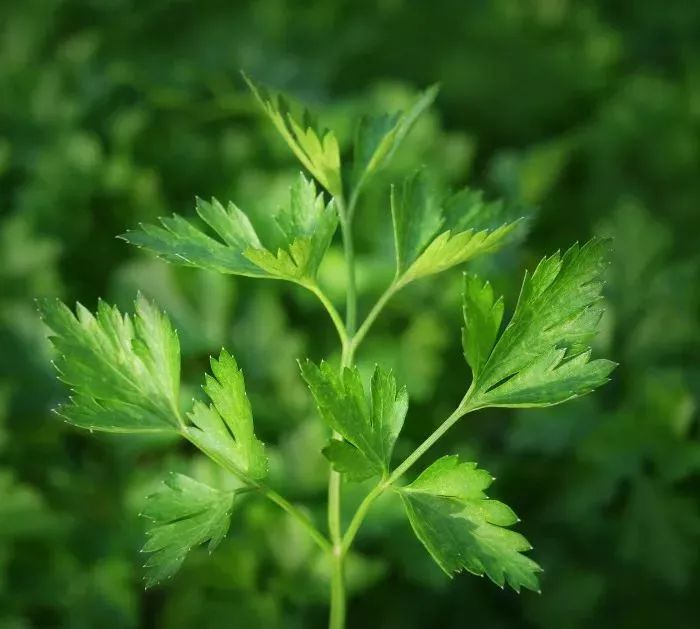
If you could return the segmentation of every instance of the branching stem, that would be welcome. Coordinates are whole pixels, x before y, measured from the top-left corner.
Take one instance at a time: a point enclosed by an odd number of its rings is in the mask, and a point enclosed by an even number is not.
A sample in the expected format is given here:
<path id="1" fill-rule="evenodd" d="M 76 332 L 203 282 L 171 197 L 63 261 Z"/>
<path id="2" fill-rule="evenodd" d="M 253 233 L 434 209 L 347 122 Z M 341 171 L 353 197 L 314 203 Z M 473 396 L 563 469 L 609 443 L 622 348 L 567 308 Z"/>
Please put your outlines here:
<path id="1" fill-rule="evenodd" d="M 468 403 L 471 393 L 470 389 L 452 414 L 443 421 L 438 428 L 421 443 L 389 476 L 378 483 L 363 500 L 354 515 L 345 533 L 342 544 L 343 552 L 348 552 L 362 523 L 375 500 L 387 490 L 391 488 L 458 420 L 473 409 L 469 407 Z"/>
<path id="2" fill-rule="evenodd" d="M 341 475 L 331 468 L 329 473 L 328 492 L 328 524 L 332 547 L 331 558 L 331 592 L 329 629 L 341 629 L 345 628 L 346 600 L 344 566 L 344 554 L 342 550 L 341 495 Z M 355 335 L 357 302 L 354 245 L 352 230 L 352 218 L 356 196 L 350 206 L 346 207 L 343 198 L 337 199 L 340 224 L 342 235 L 347 277 L 345 336 L 341 336 L 342 345 L 341 370 L 352 365 L 355 345 L 348 339 Z M 333 438 L 341 438 L 340 434 L 334 433 Z"/>
<path id="3" fill-rule="evenodd" d="M 323 552 L 331 552 L 332 548 L 331 543 L 318 529 L 313 523 L 307 514 L 269 487 L 249 477 L 223 457 L 219 456 L 216 452 L 204 449 L 192 440 L 188 432 L 184 429 L 180 431 L 181 436 L 189 441 L 198 448 L 213 461 L 244 483 L 247 489 L 256 491 L 277 505 L 301 525 Z"/>
<path id="4" fill-rule="evenodd" d="M 270 488 L 263 485 L 257 485 L 258 491 L 267 498 L 277 505 L 304 527 L 309 534 L 319 547 L 325 552 L 332 552 L 332 547 L 329 541 L 316 527 L 307 515 L 275 491 Z"/>

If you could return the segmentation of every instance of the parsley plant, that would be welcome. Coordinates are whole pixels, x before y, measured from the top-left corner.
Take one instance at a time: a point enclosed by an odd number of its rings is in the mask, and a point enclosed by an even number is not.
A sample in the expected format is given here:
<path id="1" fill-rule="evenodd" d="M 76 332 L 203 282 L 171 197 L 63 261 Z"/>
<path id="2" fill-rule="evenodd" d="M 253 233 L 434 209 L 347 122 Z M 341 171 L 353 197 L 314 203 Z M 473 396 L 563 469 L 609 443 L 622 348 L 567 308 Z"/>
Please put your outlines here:
<path id="1" fill-rule="evenodd" d="M 417 538 L 448 576 L 464 570 L 489 577 L 496 585 L 538 591 L 539 566 L 527 554 L 529 541 L 510 528 L 519 520 L 509 507 L 485 494 L 494 480 L 487 471 L 454 455 L 441 457 L 407 483 L 406 475 L 450 428 L 466 415 L 487 407 L 540 407 L 558 404 L 587 393 L 606 382 L 615 363 L 592 358 L 589 345 L 602 315 L 601 290 L 609 242 L 600 238 L 545 258 L 523 280 L 519 300 L 507 325 L 501 326 L 506 308 L 489 283 L 474 275 L 464 275 L 462 345 L 473 378 L 453 413 L 407 457 L 397 464 L 392 454 L 410 406 L 407 392 L 389 371 L 377 365 L 369 383 L 365 383 L 355 363 L 356 352 L 385 305 L 405 285 L 495 251 L 507 243 L 520 222 L 505 220 L 501 205 L 486 202 L 469 188 L 445 197 L 438 194 L 420 172 L 392 190 L 390 201 L 395 253 L 395 277 L 358 326 L 353 223 L 363 191 L 392 156 L 415 121 L 437 96 L 435 87 L 424 92 L 408 112 L 362 119 L 357 128 L 351 159 L 346 163 L 335 134 L 318 126 L 306 111 L 298 112 L 282 98 L 246 80 L 266 114 L 312 178 L 301 175 L 290 190 L 289 201 L 276 215 L 277 241 L 262 239 L 246 213 L 231 202 L 197 200 L 196 211 L 202 223 L 175 215 L 121 236 L 128 242 L 151 251 L 165 261 L 227 274 L 290 281 L 313 293 L 328 312 L 341 346 L 340 366 L 303 360 L 300 371 L 331 435 L 323 453 L 330 463 L 326 532 L 299 505 L 292 504 L 267 484 L 268 462 L 265 446 L 255 435 L 254 414 L 246 394 L 244 376 L 234 357 L 224 349 L 212 362 L 203 387 L 209 402 L 197 400 L 186 410 L 180 402 L 180 349 L 177 334 L 166 315 L 139 295 L 133 317 L 101 301 L 94 315 L 78 303 L 75 313 L 59 301 L 41 301 L 40 310 L 58 353 L 56 364 L 61 379 L 72 388 L 72 397 L 57 412 L 71 424 L 91 430 L 134 434 L 169 433 L 184 438 L 240 481 L 237 489 L 224 491 L 183 475 L 174 475 L 148 500 L 147 585 L 173 576 L 191 549 L 206 542 L 212 550 L 226 534 L 239 495 L 257 491 L 283 509 L 303 527 L 325 555 L 331 567 L 329 627 L 339 629 L 346 623 L 344 562 L 367 513 L 380 495 L 395 491 Z M 347 271 L 346 313 L 343 319 L 317 281 L 318 269 L 339 226 Z M 374 484 L 348 523 L 341 522 L 342 480 L 350 482 L 373 480 Z"/>

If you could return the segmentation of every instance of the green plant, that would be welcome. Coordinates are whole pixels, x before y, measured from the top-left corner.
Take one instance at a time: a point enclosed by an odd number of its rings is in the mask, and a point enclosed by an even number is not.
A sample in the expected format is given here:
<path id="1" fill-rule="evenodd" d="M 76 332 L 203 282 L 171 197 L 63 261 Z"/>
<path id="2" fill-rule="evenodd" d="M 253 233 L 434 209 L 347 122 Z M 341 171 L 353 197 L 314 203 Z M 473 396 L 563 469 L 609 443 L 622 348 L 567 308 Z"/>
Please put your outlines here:
<path id="1" fill-rule="evenodd" d="M 488 577 L 498 585 L 538 591 L 539 566 L 525 554 L 531 547 L 524 537 L 508 528 L 519 521 L 510 508 L 485 494 L 494 479 L 475 464 L 450 455 L 438 459 L 408 484 L 405 475 L 462 416 L 489 407 L 545 407 L 584 395 L 606 382 L 615 363 L 590 359 L 590 344 L 602 315 L 601 290 L 609 241 L 600 238 L 545 258 L 523 280 L 520 297 L 508 324 L 501 330 L 505 307 L 490 285 L 474 275 L 464 276 L 462 345 L 473 378 L 457 408 L 410 454 L 395 467 L 391 458 L 408 410 L 408 394 L 389 371 L 377 365 L 367 388 L 355 363 L 356 352 L 389 299 L 408 284 L 498 250 L 520 231 L 521 219 L 509 220 L 507 208 L 468 189 L 445 195 L 422 170 L 391 191 L 395 277 L 358 326 L 353 223 L 362 192 L 401 144 L 416 119 L 435 98 L 436 88 L 428 89 L 407 113 L 364 118 L 358 126 L 351 160 L 344 160 L 336 134 L 318 126 L 306 111 L 295 112 L 285 101 L 248 81 L 255 96 L 297 158 L 330 195 L 329 201 L 303 173 L 291 188 L 289 201 L 274 217 L 273 225 L 257 225 L 235 205 L 197 199 L 196 212 L 217 238 L 177 214 L 123 235 L 124 240 L 149 250 L 168 262 L 229 274 L 293 282 L 314 294 L 326 309 L 337 332 L 341 351 L 340 365 L 302 360 L 300 371 L 332 436 L 323 453 L 330 463 L 326 535 L 304 508 L 288 501 L 266 483 L 269 463 L 264 444 L 257 438 L 241 368 L 225 348 L 212 362 L 203 389 L 210 402 L 195 399 L 186 413 L 180 395 L 180 350 L 178 337 L 167 316 L 139 295 L 132 317 L 101 301 L 94 315 L 78 303 L 75 315 L 58 300 L 41 301 L 40 315 L 51 330 L 59 375 L 74 394 L 57 412 L 70 423 L 85 429 L 119 433 L 180 435 L 233 476 L 236 484 L 218 488 L 180 474 L 171 476 L 160 491 L 151 496 L 143 515 L 151 522 L 145 547 L 148 586 L 173 576 L 191 549 L 205 543 L 213 550 L 228 531 L 233 506 L 249 494 L 261 494 L 284 510 L 306 530 L 330 564 L 330 628 L 344 627 L 346 612 L 344 561 L 369 510 L 382 493 L 398 494 L 415 534 L 448 576 L 463 570 Z M 346 311 L 344 320 L 317 280 L 319 267 L 339 225 L 347 273 Z M 352 482 L 374 481 L 349 523 L 341 522 L 342 479 Z"/>

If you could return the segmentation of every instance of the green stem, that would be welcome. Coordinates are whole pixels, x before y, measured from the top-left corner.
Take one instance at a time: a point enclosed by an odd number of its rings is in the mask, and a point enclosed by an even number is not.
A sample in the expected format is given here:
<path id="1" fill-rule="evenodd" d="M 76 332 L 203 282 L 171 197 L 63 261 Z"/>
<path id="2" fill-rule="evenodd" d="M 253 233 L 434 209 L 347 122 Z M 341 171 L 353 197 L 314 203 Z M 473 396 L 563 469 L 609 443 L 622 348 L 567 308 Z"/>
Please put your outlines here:
<path id="1" fill-rule="evenodd" d="M 304 286 L 314 294 L 325 308 L 331 319 L 337 331 L 342 347 L 345 347 L 348 343 L 348 337 L 346 329 L 341 317 L 334 305 L 320 287 L 316 283 L 304 284 Z"/>
<path id="2" fill-rule="evenodd" d="M 339 473 L 331 469 L 329 474 L 328 495 L 328 525 L 331 541 L 334 547 L 342 537 L 340 517 L 340 487 L 341 477 Z M 335 433 L 333 433 L 334 438 L 340 437 Z"/>
<path id="3" fill-rule="evenodd" d="M 343 554 L 348 552 L 360 527 L 370 508 L 374 502 L 388 487 L 386 480 L 383 480 L 375 486 L 369 494 L 365 497 L 355 513 L 346 531 L 342 541 L 342 550 Z"/>
<path id="4" fill-rule="evenodd" d="M 467 412 L 462 403 L 456 409 L 446 420 L 441 423 L 439 427 L 420 444 L 390 475 L 386 483 L 387 487 L 394 484 L 405 473 L 457 422 Z"/>
<path id="5" fill-rule="evenodd" d="M 391 298 L 400 288 L 399 284 L 394 280 L 379 298 L 357 331 L 350 340 L 351 347 L 354 352 L 365 337 L 371 327 L 387 303 Z"/>
<path id="6" fill-rule="evenodd" d="M 342 547 L 344 554 L 348 551 L 352 544 L 356 535 L 368 512 L 375 500 L 394 484 L 398 480 L 462 417 L 473 409 L 469 407 L 467 403 L 471 393 L 470 389 L 452 414 L 440 424 L 438 428 L 430 435 L 393 471 L 389 477 L 379 482 L 364 499 L 355 513 L 347 529 L 342 542 Z"/>
<path id="7" fill-rule="evenodd" d="M 357 306 L 356 283 L 356 276 L 354 254 L 354 241 L 352 233 L 351 224 L 345 213 L 343 204 L 339 203 L 339 208 L 340 224 L 344 250 L 345 254 L 347 285 L 346 310 L 346 321 L 345 325 L 347 333 L 351 338 L 353 336 L 356 328 L 356 310 Z"/>
<path id="8" fill-rule="evenodd" d="M 329 624 L 329 629 L 341 629 L 345 628 L 346 600 L 344 569 L 344 554 L 342 548 L 341 501 L 341 475 L 331 468 L 329 473 L 328 494 L 328 526 L 332 545 L 331 560 L 331 594 Z M 352 217 L 357 198 L 354 194 L 350 204 L 347 208 L 342 198 L 337 199 L 339 218 L 343 243 L 347 276 L 345 338 L 341 337 L 342 347 L 340 371 L 352 365 L 355 346 L 350 340 L 355 335 L 357 302 L 354 245 L 352 230 Z M 333 432 L 333 438 L 342 438 L 339 434 Z"/>
<path id="9" fill-rule="evenodd" d="M 250 489 L 260 493 L 281 508 L 304 528 L 323 552 L 331 552 L 332 547 L 329 541 L 316 527 L 308 516 L 274 490 L 250 478 L 227 460 L 216 453 L 202 448 L 190 438 L 186 430 L 181 430 L 180 434 L 218 465 L 236 477 Z"/>
<path id="10" fill-rule="evenodd" d="M 267 486 L 255 484 L 255 488 L 263 495 L 277 505 L 303 526 L 320 548 L 325 552 L 332 552 L 332 547 L 328 540 L 315 526 L 308 516 L 279 494 Z"/>
<path id="11" fill-rule="evenodd" d="M 329 629 L 344 629 L 345 625 L 346 607 L 346 599 L 344 575 L 343 562 L 343 554 L 334 550 L 332 554 L 331 593 L 329 624 Z"/>

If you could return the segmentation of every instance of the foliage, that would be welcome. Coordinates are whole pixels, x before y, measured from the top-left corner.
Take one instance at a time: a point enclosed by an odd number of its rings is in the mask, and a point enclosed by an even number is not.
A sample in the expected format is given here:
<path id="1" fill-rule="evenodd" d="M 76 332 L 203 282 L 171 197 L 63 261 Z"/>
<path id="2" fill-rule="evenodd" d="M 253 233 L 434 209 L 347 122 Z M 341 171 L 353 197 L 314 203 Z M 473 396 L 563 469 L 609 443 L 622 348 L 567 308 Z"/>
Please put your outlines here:
<path id="1" fill-rule="evenodd" d="M 595 395 L 545 409 L 484 409 L 483 421 L 461 420 L 451 429 L 449 447 L 464 461 L 479 461 L 499 479 L 491 493 L 513 505 L 543 567 L 541 596 L 504 597 L 484 579 L 445 579 L 412 534 L 398 499 L 378 498 L 346 559 L 352 625 L 417 626 L 471 622 L 480 626 L 575 627 L 691 627 L 699 612 L 692 579 L 698 565 L 697 351 L 700 339 L 696 243 L 698 194 L 697 10 L 687 3 L 587 4 L 560 2 L 431 3 L 430 9 L 414 3 L 311 2 L 293 9 L 278 0 L 266 3 L 42 2 L 31 0 L 0 7 L 7 35 L 0 46 L 0 118 L 0 401 L 0 492 L 10 513 L 0 534 L 0 626 L 217 627 L 223 614 L 236 626 L 322 627 L 328 575 L 314 543 L 285 513 L 253 492 L 238 494 L 231 532 L 211 556 L 194 546 L 175 577 L 159 588 L 143 590 L 143 502 L 173 470 L 224 492 L 239 488 L 173 435 L 88 436 L 49 415 L 66 397 L 49 367 L 50 352 L 32 302 L 38 295 L 93 307 L 100 295 L 126 313 L 138 289 L 167 312 L 181 344 L 181 411 L 185 418 L 209 360 L 226 346 L 245 370 L 245 384 L 270 467 L 267 481 L 294 501 L 303 502 L 315 523 L 324 522 L 327 435 L 295 363 L 298 357 L 340 361 L 333 334 L 310 294 L 285 283 L 275 284 L 167 265 L 125 246 L 113 236 L 175 212 L 191 221 L 194 194 L 235 200 L 272 256 L 289 248 L 271 216 L 286 205 L 300 166 L 238 77 L 239 67 L 311 104 L 338 138 L 345 196 L 355 187 L 370 149 L 353 151 L 361 118 L 371 140 L 403 118 L 429 96 L 412 88 L 441 80 L 441 95 L 430 112 L 425 105 L 399 144 L 364 181 L 355 223 L 357 276 L 361 312 L 392 280 L 390 183 L 397 197 L 418 166 L 434 189 L 448 230 L 450 191 L 486 189 L 483 199 L 506 199 L 495 219 L 473 223 L 477 230 L 496 228 L 523 216 L 502 252 L 468 262 L 469 277 L 488 278 L 494 297 L 505 295 L 503 319 L 510 320 L 522 271 L 565 244 L 595 234 L 615 237 L 603 318 L 593 351 L 621 361 L 612 382 Z M 413 282 L 388 302 L 356 358 L 365 390 L 377 362 L 408 388 L 410 407 L 392 456 L 398 464 L 460 399 L 470 379 L 457 346 L 459 273 Z M 315 277 L 335 304 L 343 297 L 347 282 L 336 235 Z M 346 524 L 367 486 L 351 482 L 343 487 Z"/>
<path id="2" fill-rule="evenodd" d="M 436 461 L 409 485 L 400 491 L 411 524 L 416 534 L 443 570 L 449 574 L 465 569 L 477 575 L 487 574 L 492 581 L 503 588 L 505 581 L 518 592 L 522 586 L 539 592 L 536 574 L 541 571 L 540 567 L 521 553 L 532 548 L 524 537 L 505 528 L 516 523 L 518 519 L 509 507 L 497 501 L 487 499 L 483 492 L 493 480 L 485 470 L 477 469 L 475 463 L 460 463 L 457 456 L 447 456 Z"/>
<path id="3" fill-rule="evenodd" d="M 486 406 L 549 406 L 586 394 L 605 382 L 613 363 L 601 360 L 589 362 L 588 343 L 595 333 L 603 311 L 597 306 L 601 285 L 599 277 L 605 265 L 605 241 L 596 240 L 542 260 L 531 277 L 526 274 L 513 318 L 497 342 L 492 333 L 483 364 L 470 360 L 476 367 L 473 383 L 454 412 L 395 468 L 390 455 L 403 426 L 409 398 L 390 373 L 376 366 L 367 400 L 354 354 L 391 294 L 413 280 L 497 250 L 516 223 L 507 223 L 492 231 L 474 231 L 485 208 L 478 195 L 465 194 L 472 203 L 444 202 L 461 231 L 434 235 L 443 223 L 441 203 L 415 179 L 406 182 L 400 202 L 391 197 L 397 267 L 395 279 L 356 331 L 355 324 L 357 302 L 352 218 L 360 192 L 355 187 L 347 204 L 341 186 L 339 149 L 333 133 L 300 127 L 281 100 L 270 101 L 249 81 L 251 89 L 296 155 L 334 198 L 328 204 L 302 176 L 290 190 L 290 204 L 275 217 L 289 249 L 274 256 L 262 247 L 248 218 L 234 204 L 198 203 L 198 214 L 226 243 L 217 243 L 178 217 L 163 222 L 164 228 L 145 227 L 126 241 L 155 250 L 164 260 L 227 273 L 258 276 L 245 261 L 273 276 L 295 280 L 317 296 L 336 327 L 341 345 L 340 374 L 324 362 L 318 367 L 309 361 L 302 364 L 302 374 L 333 437 L 323 452 L 331 462 L 328 495 L 328 536 L 302 511 L 265 482 L 269 465 L 264 446 L 254 434 L 253 417 L 242 373 L 232 355 L 223 349 L 218 360 L 212 359 L 204 390 L 212 403 L 208 406 L 195 399 L 186 424 L 179 407 L 180 345 L 169 318 L 140 296 L 133 319 L 100 301 L 96 318 L 78 303 L 77 318 L 60 302 L 44 302 L 39 308 L 59 355 L 57 371 L 75 395 L 60 412 L 74 426 L 109 432 L 141 433 L 167 430 L 182 436 L 242 483 L 243 489 L 258 492 L 296 519 L 326 556 L 330 569 L 330 629 L 345 627 L 346 558 L 367 513 L 377 498 L 391 489 L 400 493 L 413 530 L 438 564 L 449 574 L 464 568 L 478 575 L 487 574 L 497 585 L 538 590 L 538 564 L 520 553 L 531 548 L 524 537 L 505 528 L 518 520 L 507 506 L 484 496 L 489 474 L 452 456 L 438 460 L 409 485 L 399 489 L 397 482 L 460 417 Z M 234 492 L 225 492 L 180 474 L 168 481 L 166 489 L 151 496 L 143 514 L 154 522 L 143 550 L 149 552 L 147 584 L 152 585 L 175 574 L 190 549 L 208 541 L 210 550 L 218 546 L 229 528 Z M 345 324 L 314 278 L 340 221 L 348 276 Z M 342 479 L 356 481 L 379 475 L 380 481 L 365 496 L 346 528 L 340 521 Z M 465 330 L 465 339 L 482 336 L 472 325 Z M 471 295 L 465 297 L 465 317 L 471 321 Z M 489 328 L 497 331 L 500 320 Z"/>

